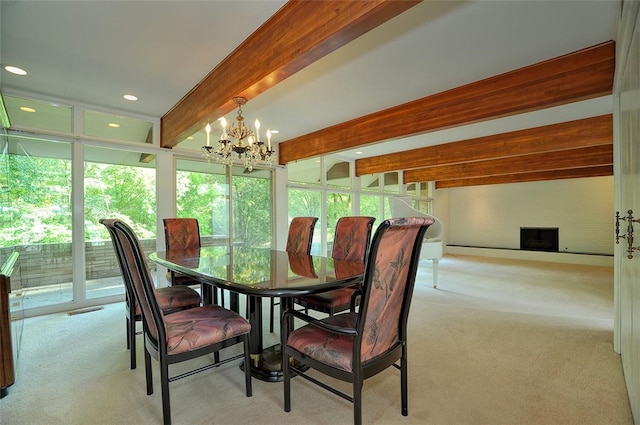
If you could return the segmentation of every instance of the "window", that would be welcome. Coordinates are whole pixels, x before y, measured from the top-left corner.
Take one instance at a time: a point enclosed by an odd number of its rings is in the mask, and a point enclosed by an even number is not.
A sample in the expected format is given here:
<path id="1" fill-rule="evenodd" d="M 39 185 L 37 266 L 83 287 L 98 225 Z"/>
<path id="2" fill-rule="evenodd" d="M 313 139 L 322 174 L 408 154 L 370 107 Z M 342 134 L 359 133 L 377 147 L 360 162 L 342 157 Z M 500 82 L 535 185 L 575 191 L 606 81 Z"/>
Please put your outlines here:
<path id="1" fill-rule="evenodd" d="M 352 195 L 348 193 L 328 192 L 327 195 L 327 252 L 328 256 L 332 251 L 335 229 L 336 224 L 340 217 L 352 215 Z"/>
<path id="2" fill-rule="evenodd" d="M 351 163 L 341 160 L 333 158 L 325 158 L 326 182 L 327 187 L 339 188 L 343 188 L 347 189 L 351 187 Z"/>
<path id="3" fill-rule="evenodd" d="M 372 174 L 368 175 L 360 176 L 361 191 L 374 192 L 380 192 L 380 181 L 379 174 Z"/>
<path id="4" fill-rule="evenodd" d="M 0 181 L 0 207 L 3 212 L 0 216 L 0 257 L 5 258 L 13 251 L 19 251 L 20 287 L 28 314 L 41 314 L 89 306 L 123 299 L 123 286 L 108 232 L 98 223 L 101 218 L 115 217 L 124 220 L 134 228 L 146 251 L 156 251 L 156 160 L 157 146 L 153 147 L 153 128 L 160 124 L 158 119 L 122 116 L 116 113 L 97 112 L 66 101 L 26 98 L 19 95 L 3 94 L 11 128 L 0 133 Z"/>
<path id="5" fill-rule="evenodd" d="M 398 196 L 411 196 L 413 207 L 424 213 L 430 213 L 432 200 L 430 196 L 431 184 L 427 182 L 403 186 L 401 172 L 388 172 L 355 177 L 351 175 L 352 164 L 336 158 L 325 157 L 321 160 L 313 159 L 287 165 L 289 175 L 288 182 L 288 200 L 289 218 L 296 216 L 315 216 L 319 218 L 314 235 L 314 245 L 312 249 L 314 253 L 331 252 L 335 228 L 338 219 L 343 216 L 356 215 L 370 216 L 376 219 L 373 226 L 373 232 L 383 220 L 392 216 L 389 199 Z M 324 179 L 320 180 L 318 175 L 320 170 L 325 170 Z M 305 187 L 312 184 L 318 188 Z M 309 167 L 308 172 L 304 169 L 305 165 Z"/>
<path id="6" fill-rule="evenodd" d="M 378 224 L 383 221 L 383 207 L 381 203 L 382 197 L 377 195 L 372 195 L 362 193 L 364 194 L 360 194 L 360 215 L 373 217 L 377 220 L 374 221 L 373 229 L 375 230 Z M 387 215 L 390 216 L 390 213 Z"/>
<path id="7" fill-rule="evenodd" d="M 288 190 L 288 222 L 290 223 L 292 218 L 300 216 L 317 217 L 320 219 L 316 224 L 312 245 L 312 253 L 317 254 L 321 253 L 321 243 L 322 239 L 321 230 L 323 228 L 322 211 L 322 192 L 316 190 L 294 189 L 292 188 Z"/>
<path id="8" fill-rule="evenodd" d="M 201 242 L 202 246 L 221 245 L 227 245 L 229 241 L 229 185 L 227 181 L 226 166 L 204 162 L 179 159 L 176 163 L 176 205 L 177 217 L 190 218 L 197 218 L 200 228 Z"/>
<path id="9" fill-rule="evenodd" d="M 291 163 L 287 165 L 288 181 L 295 184 L 304 185 L 320 186 L 322 180 L 321 163 L 320 159 L 308 159 Z"/>
<path id="10" fill-rule="evenodd" d="M 19 252 L 21 283 L 24 290 L 24 309 L 51 304 L 73 301 L 72 274 L 72 209 L 71 201 L 72 187 L 71 144 L 66 142 L 48 140 L 17 134 L 0 136 L 1 153 L 0 157 L 1 201 L 2 215 L 0 221 L 0 250 L 2 259 L 7 258 L 13 250 Z"/>
<path id="11" fill-rule="evenodd" d="M 29 129 L 44 131 L 50 131 L 69 134 L 73 132 L 72 125 L 72 118 L 73 112 L 71 106 L 63 105 L 57 102 L 49 102 L 10 95 L 5 95 L 4 98 L 8 115 L 11 122 L 12 128 Z"/>
<path id="12" fill-rule="evenodd" d="M 156 249 L 156 156 L 153 150 L 143 151 L 134 146 L 152 145 L 153 128 L 160 121 L 122 116 L 114 113 L 92 111 L 68 102 L 42 99 L 33 99 L 8 94 L 4 96 L 11 127 L 2 137 L 2 160 L 3 196 L 0 229 L 3 233 L 2 250 L 18 250 L 25 309 L 38 314 L 114 301 L 122 298 L 124 290 L 108 232 L 98 223 L 101 218 L 120 218 L 133 226 L 147 252 Z"/>
<path id="13" fill-rule="evenodd" d="M 200 228 L 201 242 L 203 246 L 232 244 L 270 247 L 272 239 L 272 176 L 271 170 L 254 169 L 246 173 L 243 167 L 231 167 L 231 176 L 227 175 L 227 166 L 208 162 L 179 159 L 177 163 L 176 186 L 176 208 L 178 217 L 192 217 L 198 219 Z M 234 229 L 229 229 L 232 222 Z M 233 220 L 229 219 L 233 213 Z"/>
<path id="14" fill-rule="evenodd" d="M 233 244 L 244 244 L 248 246 L 259 246 L 270 247 L 272 238 L 272 208 L 271 171 L 254 169 L 250 172 L 245 174 L 244 168 L 232 167 L 232 199 L 233 221 Z"/>
<path id="15" fill-rule="evenodd" d="M 428 182 L 421 182 L 419 183 L 413 183 L 407 184 L 406 188 L 407 194 L 411 196 L 412 200 L 412 207 L 426 214 L 432 214 L 432 200 L 431 196 L 432 192 L 432 183 Z"/>
<path id="16" fill-rule="evenodd" d="M 397 194 L 401 193 L 400 192 L 399 172 L 389 172 L 383 174 L 383 181 L 384 183 L 383 188 L 383 192 L 388 193 L 386 194 L 392 193 Z"/>
<path id="17" fill-rule="evenodd" d="M 102 218 L 117 218 L 122 220 L 134 229 L 146 252 L 155 252 L 156 230 L 155 161 L 149 161 L 144 153 L 91 146 L 85 146 L 84 186 L 84 210 L 86 298 L 96 298 L 124 293 L 119 268 L 113 267 L 115 255 L 108 232 L 98 221 Z"/>
<path id="18" fill-rule="evenodd" d="M 139 143 L 152 143 L 152 134 L 153 124 L 152 122 L 119 115 L 100 112 L 89 110 L 84 110 L 83 122 L 84 124 L 84 135 L 105 140 L 107 139 Z"/>

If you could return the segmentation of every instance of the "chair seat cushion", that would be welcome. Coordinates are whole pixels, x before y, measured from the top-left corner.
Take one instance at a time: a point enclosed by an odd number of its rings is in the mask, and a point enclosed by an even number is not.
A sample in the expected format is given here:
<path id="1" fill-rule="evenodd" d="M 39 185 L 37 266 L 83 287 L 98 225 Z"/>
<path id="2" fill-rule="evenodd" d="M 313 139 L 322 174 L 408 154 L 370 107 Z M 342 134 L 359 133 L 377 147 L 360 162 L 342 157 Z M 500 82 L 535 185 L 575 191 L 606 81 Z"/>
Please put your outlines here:
<path id="1" fill-rule="evenodd" d="M 298 302 L 303 305 L 313 309 L 330 310 L 348 307 L 351 301 L 351 297 L 357 288 L 348 287 L 310 295 L 302 296 L 297 299 Z"/>
<path id="2" fill-rule="evenodd" d="M 186 286 L 174 286 L 170 287 L 165 287 L 156 289 L 156 299 L 161 310 L 166 314 L 181 310 L 200 306 L 201 298 L 198 292 L 193 289 Z M 140 315 L 141 313 L 140 306 L 137 302 L 135 314 Z"/>
<path id="3" fill-rule="evenodd" d="M 248 333 L 251 327 L 248 321 L 237 313 L 216 305 L 205 305 L 205 306 L 189 309 L 170 314 L 164 317 L 167 337 L 168 354 L 176 354 L 193 350 Z"/>
<path id="4" fill-rule="evenodd" d="M 286 344 L 313 359 L 339 369 L 350 372 L 352 371 L 352 360 L 354 337 L 332 333 L 311 325 L 307 325 L 295 330 L 290 333 Z M 355 328 L 357 317 L 357 313 L 344 313 L 323 319 L 322 321 L 333 325 L 345 328 Z"/>

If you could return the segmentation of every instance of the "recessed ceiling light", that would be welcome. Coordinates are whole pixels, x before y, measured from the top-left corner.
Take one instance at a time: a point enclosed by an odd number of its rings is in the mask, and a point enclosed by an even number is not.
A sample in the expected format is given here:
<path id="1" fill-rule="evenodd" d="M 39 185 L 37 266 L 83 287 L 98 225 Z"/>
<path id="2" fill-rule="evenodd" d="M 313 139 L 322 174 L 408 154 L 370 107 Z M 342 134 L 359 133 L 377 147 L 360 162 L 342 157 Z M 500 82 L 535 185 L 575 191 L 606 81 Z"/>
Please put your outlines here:
<path id="1" fill-rule="evenodd" d="M 27 75 L 27 72 L 24 70 L 20 68 L 13 66 L 5 66 L 5 70 L 11 73 L 18 75 Z"/>
<path id="2" fill-rule="evenodd" d="M 123 97 L 127 100 L 132 101 L 136 101 L 138 100 L 137 96 L 129 94 L 125 94 Z"/>
<path id="3" fill-rule="evenodd" d="M 120 126 L 119 124 L 115 123 L 108 123 L 108 126 L 114 128 L 119 128 Z"/>
<path id="4" fill-rule="evenodd" d="M 33 113 L 37 111 L 33 108 L 25 106 L 23 106 L 19 108 L 19 109 L 25 112 Z"/>
<path id="5" fill-rule="evenodd" d="M 364 153 L 361 151 L 358 151 L 354 152 L 358 155 L 360 155 Z"/>
<path id="6" fill-rule="evenodd" d="M 273 134 L 277 134 L 280 132 L 277 130 L 270 129 L 271 133 Z"/>

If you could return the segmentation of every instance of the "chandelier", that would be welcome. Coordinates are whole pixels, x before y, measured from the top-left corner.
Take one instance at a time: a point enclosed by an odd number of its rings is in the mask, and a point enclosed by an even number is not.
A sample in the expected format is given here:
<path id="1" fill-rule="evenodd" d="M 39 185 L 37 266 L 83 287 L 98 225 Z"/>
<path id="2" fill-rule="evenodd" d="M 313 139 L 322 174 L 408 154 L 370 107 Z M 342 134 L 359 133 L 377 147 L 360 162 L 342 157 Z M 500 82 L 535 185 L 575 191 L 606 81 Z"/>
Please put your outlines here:
<path id="1" fill-rule="evenodd" d="M 267 130 L 266 134 L 267 138 L 267 145 L 260 138 L 260 122 L 256 119 L 254 123 L 255 131 L 245 125 L 242 113 L 242 105 L 246 104 L 247 99 L 243 97 L 234 97 L 232 100 L 238 107 L 236 119 L 237 123 L 232 123 L 228 126 L 224 117 L 220 118 L 222 129 L 222 134 L 220 139 L 217 143 L 217 147 L 212 146 L 210 141 L 211 125 L 208 123 L 205 129 L 207 140 L 206 145 L 202 147 L 202 156 L 209 160 L 213 160 L 226 165 L 231 165 L 237 160 L 242 161 L 245 167 L 248 171 L 252 171 L 254 166 L 259 163 L 263 163 L 267 165 L 272 165 L 275 156 L 275 152 L 271 144 L 271 135 L 278 132 L 274 130 Z"/>

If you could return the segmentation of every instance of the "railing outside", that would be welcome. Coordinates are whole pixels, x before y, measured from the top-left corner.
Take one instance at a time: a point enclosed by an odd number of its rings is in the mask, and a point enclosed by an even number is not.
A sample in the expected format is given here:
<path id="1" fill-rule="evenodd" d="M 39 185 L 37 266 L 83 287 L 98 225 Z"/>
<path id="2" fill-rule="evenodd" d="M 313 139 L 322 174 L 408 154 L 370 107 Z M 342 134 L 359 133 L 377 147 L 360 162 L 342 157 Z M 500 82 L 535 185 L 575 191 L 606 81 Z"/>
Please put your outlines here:
<path id="1" fill-rule="evenodd" d="M 19 266 L 20 270 L 15 280 L 12 279 L 12 288 L 17 289 L 21 288 L 25 289 L 72 282 L 72 243 L 53 243 L 52 244 L 22 245 L 0 248 L 0 260 L 7 258 L 14 252 L 18 252 L 20 256 Z M 116 260 L 111 240 L 85 242 L 86 268 L 86 281 L 120 276 L 120 270 Z M 203 246 L 216 245 L 224 245 L 228 239 L 226 236 L 204 236 L 201 242 Z M 150 253 L 156 251 L 156 239 L 142 239 L 141 243 L 145 252 Z M 155 264 L 150 261 L 149 266 L 151 270 L 155 272 Z"/>

